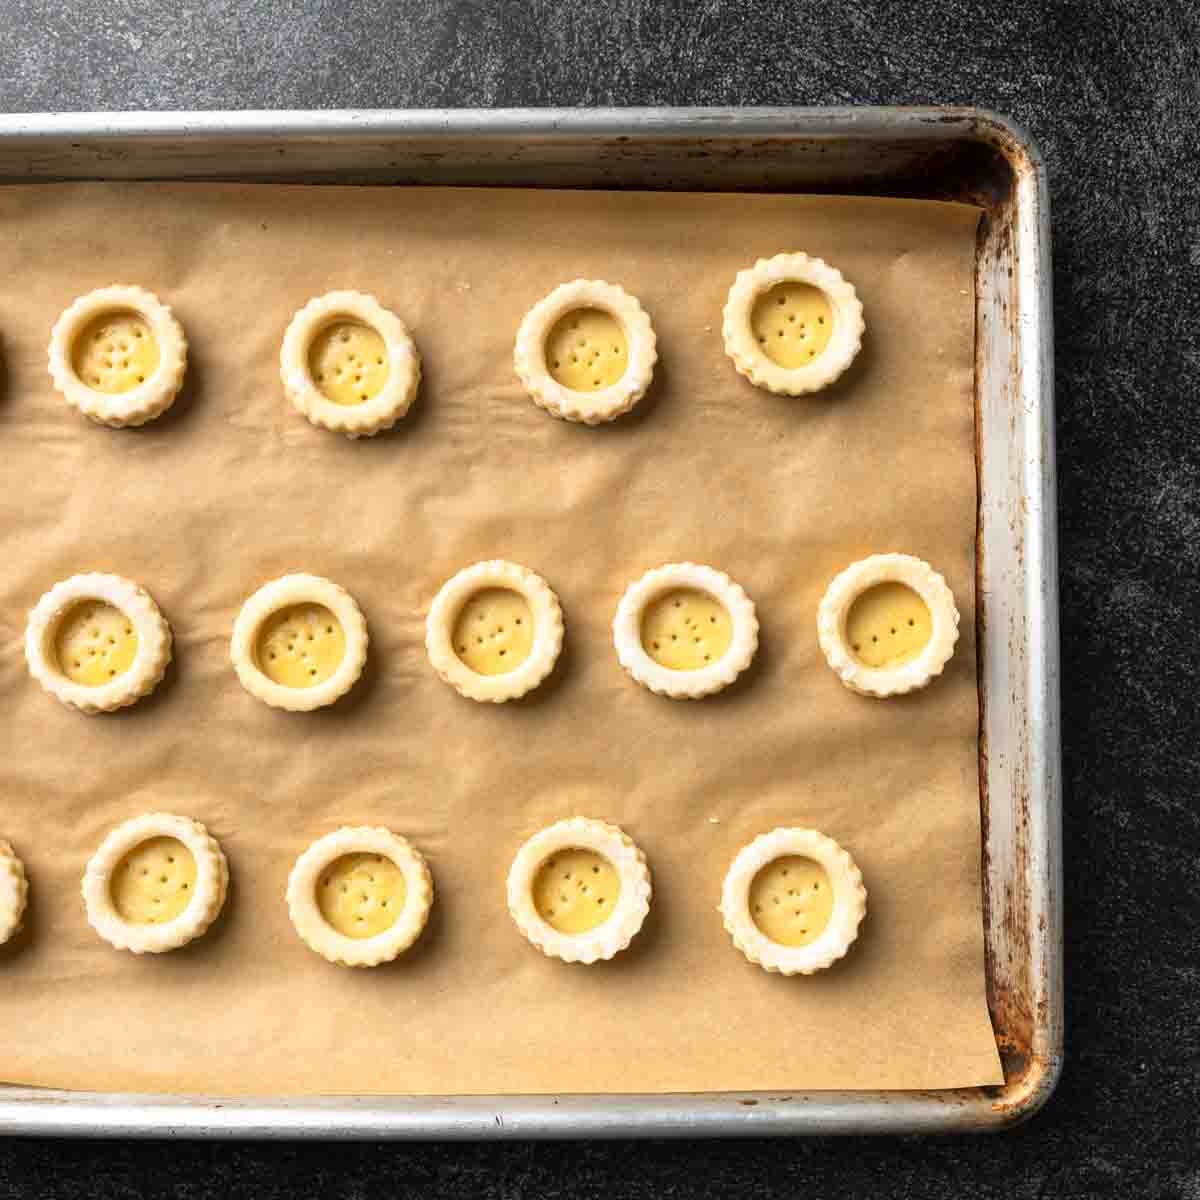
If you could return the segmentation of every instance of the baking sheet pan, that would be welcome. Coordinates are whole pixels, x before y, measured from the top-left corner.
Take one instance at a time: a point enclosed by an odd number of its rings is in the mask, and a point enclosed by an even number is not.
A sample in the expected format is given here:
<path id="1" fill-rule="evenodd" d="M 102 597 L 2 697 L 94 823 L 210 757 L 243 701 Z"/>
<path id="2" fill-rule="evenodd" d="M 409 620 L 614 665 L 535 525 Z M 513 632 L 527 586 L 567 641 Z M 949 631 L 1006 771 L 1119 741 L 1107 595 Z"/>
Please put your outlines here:
<path id="1" fill-rule="evenodd" d="M 981 503 L 980 551 L 986 905 L 992 1010 L 1009 1078 L 1003 1089 L 926 1095 L 849 1093 L 777 1096 L 611 1097 L 269 1102 L 164 1101 L 7 1091 L 0 1117 L 7 1127 L 85 1132 L 319 1133 L 353 1136 L 595 1133 L 742 1132 L 938 1127 L 1003 1123 L 1031 1110 L 1052 1084 L 1059 1052 L 1057 857 L 1057 710 L 1052 498 L 1045 279 L 1044 185 L 1033 152 L 1004 124 L 978 113 L 758 113 L 736 114 L 247 114 L 143 118 L 79 117 L 73 134 L 53 129 L 53 119 L 14 118 L 0 133 L 0 170 L 7 179 L 68 177 L 281 178 L 676 187 L 857 190 L 971 198 L 988 209 L 978 260 L 978 401 Z M 279 150 L 272 165 L 261 152 L 267 144 Z"/>

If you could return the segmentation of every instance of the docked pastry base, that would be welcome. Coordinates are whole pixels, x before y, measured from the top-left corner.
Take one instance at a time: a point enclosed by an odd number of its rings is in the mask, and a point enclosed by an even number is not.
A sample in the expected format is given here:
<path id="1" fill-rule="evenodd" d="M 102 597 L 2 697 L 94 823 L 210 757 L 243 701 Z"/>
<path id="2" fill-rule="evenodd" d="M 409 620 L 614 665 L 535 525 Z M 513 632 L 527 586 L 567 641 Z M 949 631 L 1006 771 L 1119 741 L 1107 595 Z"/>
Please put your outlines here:
<path id="1" fill-rule="evenodd" d="M 228 886 L 228 866 L 221 848 L 200 822 L 174 815 L 158 813 L 131 819 L 109 833 L 86 867 L 82 888 L 88 921 L 102 938 L 115 947 L 139 954 L 175 950 L 205 933 L 222 909 Z"/>
<path id="2" fill-rule="evenodd" d="M 811 829 L 781 828 L 760 836 L 739 852 L 724 879 L 720 908 L 726 929 L 745 958 L 768 971 L 786 975 L 811 974 L 825 968 L 844 956 L 855 939 L 866 910 L 866 892 L 860 872 L 848 853 L 833 840 Z M 795 916 L 790 922 L 767 910 L 776 904 L 789 907 Z M 773 940 L 762 928 L 787 931 L 793 944 Z M 818 889 L 832 890 L 832 905 Z M 789 864 L 795 864 L 790 876 L 783 874 Z"/>
<path id="3" fill-rule="evenodd" d="M 960 617 L 951 592 L 942 576 L 922 560 L 906 554 L 891 553 L 872 556 L 852 564 L 833 578 L 819 606 L 817 618 L 818 639 L 826 660 L 845 685 L 854 691 L 881 699 L 922 688 L 943 671 L 958 641 Z"/>
<path id="4" fill-rule="evenodd" d="M 858 354 L 865 328 L 861 304 L 854 288 L 838 271 L 820 259 L 794 252 L 760 260 L 752 267 L 739 272 L 727 298 L 723 316 L 724 348 L 739 372 L 753 384 L 776 393 L 795 396 L 817 391 L 838 379 Z"/>
<path id="5" fill-rule="evenodd" d="M 313 299 L 295 314 L 285 333 L 280 356 L 280 374 L 286 394 L 296 408 L 314 424 L 353 438 L 374 435 L 391 427 L 406 414 L 416 396 L 421 376 L 421 359 L 403 322 L 372 296 L 353 291 L 335 291 Z"/>
<path id="6" fill-rule="evenodd" d="M 508 909 L 522 934 L 547 956 L 587 964 L 609 959 L 628 947 L 646 919 L 652 894 L 650 875 L 643 853 L 619 827 L 577 816 L 557 823 L 538 832 L 521 847 L 512 863 L 507 882 Z M 585 910 L 593 907 L 606 916 L 593 925 Z"/>
<path id="7" fill-rule="evenodd" d="M 743 589 L 722 572 L 707 566 L 685 563 L 664 565 L 647 573 L 625 590 L 613 622 L 614 643 L 620 663 L 635 680 L 652 691 L 675 699 L 699 699 L 727 687 L 751 662 L 758 645 L 758 623 L 754 605 Z"/>
<path id="8" fill-rule="evenodd" d="M 52 330 L 49 348 L 49 371 L 55 387 L 69 403 L 97 422 L 115 427 L 140 425 L 158 416 L 171 406 L 183 383 L 187 359 L 187 342 L 181 327 L 168 308 L 154 294 L 139 287 L 111 286 L 88 293 L 74 301 L 61 315 Z"/>
<path id="9" fill-rule="evenodd" d="M 12 939 L 20 929 L 27 904 L 28 884 L 23 864 L 7 841 L 0 839 L 0 946 Z"/>
<path id="10" fill-rule="evenodd" d="M 481 702 L 500 703 L 526 695 L 550 674 L 561 651 L 564 633 L 562 614 L 557 597 L 541 577 L 519 564 L 498 560 L 477 563 L 457 573 L 440 589 L 431 606 L 426 623 L 426 646 L 429 659 L 439 676 L 466 697 Z"/>
<path id="11" fill-rule="evenodd" d="M 514 366 L 532 400 L 559 418 L 592 425 L 610 421 L 633 408 L 650 386 L 657 357 L 656 338 L 649 318 L 637 300 L 618 286 L 601 281 L 578 279 L 557 288 L 531 308 L 519 327 L 514 350 Z"/>
<path id="12" fill-rule="evenodd" d="M 172 653 L 171 630 L 148 591 L 121 576 L 94 573 L 74 576 L 59 583 L 41 597 L 29 616 L 25 638 L 25 655 L 31 675 L 51 694 L 64 703 L 88 713 L 108 712 L 133 703 L 154 689 L 164 674 Z"/>
<path id="13" fill-rule="evenodd" d="M 432 880 L 424 857 L 402 837 L 383 828 L 342 828 L 315 841 L 297 860 L 288 879 L 287 900 L 290 916 L 297 933 L 310 948 L 332 963 L 356 967 L 372 967 L 396 958 L 414 943 L 426 925 L 433 899 Z"/>
<path id="14" fill-rule="evenodd" d="M 356 602 L 344 589 L 324 578 L 306 574 L 288 574 L 259 588 L 243 605 L 236 619 L 231 642 L 231 658 L 244 689 L 269 705 L 291 711 L 309 711 L 331 704 L 351 689 L 362 673 L 366 658 L 368 637 L 366 622 Z"/>

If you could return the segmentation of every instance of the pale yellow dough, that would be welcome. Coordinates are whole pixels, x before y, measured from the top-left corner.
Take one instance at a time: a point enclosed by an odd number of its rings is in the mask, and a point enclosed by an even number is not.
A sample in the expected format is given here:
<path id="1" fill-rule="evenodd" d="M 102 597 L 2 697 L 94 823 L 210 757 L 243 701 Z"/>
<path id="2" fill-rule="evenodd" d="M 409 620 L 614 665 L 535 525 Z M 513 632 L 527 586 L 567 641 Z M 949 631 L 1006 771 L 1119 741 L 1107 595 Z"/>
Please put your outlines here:
<path id="1" fill-rule="evenodd" d="M 507 887 L 508 908 L 521 934 L 544 954 L 567 962 L 589 964 L 609 959 L 627 948 L 642 926 L 649 909 L 653 886 L 644 854 L 621 828 L 590 818 L 576 817 L 557 822 L 535 833 L 519 848 L 508 874 Z"/>
<path id="2" fill-rule="evenodd" d="M 770 941 L 787 946 L 804 946 L 816 941 L 828 925 L 833 909 L 833 892 L 827 871 L 813 859 L 792 855 L 775 859 L 759 870 L 750 885 L 749 904 L 754 923 Z"/>
<path id="3" fill-rule="evenodd" d="M 927 644 L 932 634 L 932 619 L 929 608 L 913 589 L 899 582 L 884 582 L 867 589 L 852 602 L 846 617 L 846 637 L 856 657 L 866 665 L 873 668 L 898 666 L 917 657 Z"/>
<path id="4" fill-rule="evenodd" d="M 358 405 L 371 399 L 381 391 L 388 378 L 387 348 L 381 335 L 368 325 L 353 321 L 336 321 L 317 332 L 311 343 L 308 354 L 309 369 L 318 389 L 329 400 L 338 405 Z"/>
<path id="5" fill-rule="evenodd" d="M 528 601 L 519 592 L 501 588 L 486 588 L 472 595 L 463 606 L 455 622 L 452 638 L 455 651 L 466 666 L 478 674 L 490 676 L 504 674 L 516 668 L 528 658 L 533 646 L 534 623 Z"/>
<path id="6" fill-rule="evenodd" d="M 621 889 L 620 877 L 612 862 L 592 849 L 573 847 L 556 852 L 546 859 L 537 871 L 532 884 L 533 901 L 539 916 L 558 932 L 564 934 L 579 934 L 593 930 L 609 919 L 615 910 Z"/>
<path id="7" fill-rule="evenodd" d="M 228 864 L 219 845 L 200 822 L 171 814 L 152 813 L 127 821 L 111 831 L 88 862 L 81 886 L 89 923 L 111 946 L 138 954 L 167 952 L 179 948 L 206 932 L 222 909 L 228 889 Z"/>
<path id="8" fill-rule="evenodd" d="M 151 838 L 139 844 L 126 854 L 114 871 L 110 887 L 114 909 L 123 920 L 136 924 L 162 924 L 173 920 L 185 910 L 193 898 L 197 874 L 195 858 L 187 847 L 176 838 L 162 836 Z"/>
<path id="9" fill-rule="evenodd" d="M 641 636 L 644 651 L 656 662 L 672 670 L 681 671 L 700 670 L 723 656 L 733 640 L 733 624 L 728 610 L 710 594 L 693 588 L 681 588 L 662 593 L 647 603 L 642 613 Z"/>
<path id="10" fill-rule="evenodd" d="M 287 905 L 294 929 L 307 946 L 331 963 L 354 967 L 372 967 L 394 960 L 413 944 L 426 925 L 433 900 L 432 879 L 423 855 L 402 837 L 384 828 L 345 827 L 316 840 L 297 860 L 288 878 Z"/>
<path id="11" fill-rule="evenodd" d="M 772 361 L 785 368 L 807 366 L 821 354 L 829 343 L 833 328 L 833 313 L 827 295 L 819 289 L 807 283 L 788 281 L 776 285 L 757 298 L 751 311 L 750 328 L 763 351 Z"/>
<path id="12" fill-rule="evenodd" d="M 48 352 L 48 369 L 56 388 L 69 403 L 94 421 L 113 427 L 138 426 L 157 417 L 171 405 L 182 387 L 187 363 L 187 340 L 172 311 L 153 294 L 139 287 L 116 285 L 95 290 L 75 300 L 61 315 L 52 329 Z"/>
<path id="13" fill-rule="evenodd" d="M 150 692 L 162 678 L 173 653 L 170 628 L 144 587 L 116 575 L 83 574 L 59 582 L 41 597 L 30 615 L 25 634 L 25 655 L 31 675 L 58 700 L 88 713 L 108 712 L 130 704 Z"/>
<path id="14" fill-rule="evenodd" d="M 556 382 L 572 390 L 590 392 L 615 384 L 625 373 L 628 361 L 628 344 L 622 327 L 612 314 L 596 308 L 580 308 L 565 313 L 552 327 L 546 341 L 545 356 L 549 373 Z"/>
<path id="15" fill-rule="evenodd" d="M 270 680 L 287 687 L 306 688 L 325 682 L 334 674 L 345 656 L 345 634 L 339 619 L 324 605 L 306 603 L 287 606 L 271 614 L 261 625 L 256 640 L 256 656 L 259 667 Z"/>
<path id="16" fill-rule="evenodd" d="M 87 323 L 76 337 L 72 350 L 72 365 L 79 379 L 93 389 L 108 394 L 123 394 L 144 383 L 157 369 L 160 359 L 158 342 L 149 324 L 137 313 L 130 311 L 117 311 L 100 314 Z"/>
<path id="17" fill-rule="evenodd" d="M 818 642 L 830 666 L 846 686 L 859 693 L 879 698 L 901 695 L 923 687 L 943 671 L 958 641 L 960 616 L 952 594 L 943 577 L 922 560 L 909 555 L 890 553 L 871 556 L 848 566 L 833 579 L 819 605 L 817 615 Z"/>
<path id="18" fill-rule="evenodd" d="M 129 669 L 136 657 L 138 638 L 131 622 L 118 608 L 100 601 L 83 601 L 68 610 L 61 618 L 54 636 L 55 653 L 62 673 L 73 682 L 90 687 L 106 684 Z"/>
<path id="19" fill-rule="evenodd" d="M 358 939 L 372 937 L 392 927 L 403 909 L 407 891 L 403 873 L 393 861 L 381 854 L 351 853 L 337 858 L 322 872 L 317 887 L 317 901 L 321 914 L 329 925 L 344 936 Z"/>
<path id="20" fill-rule="evenodd" d="M 0 946 L 10 941 L 21 929 L 28 898 L 28 884 L 23 864 L 9 843 L 0 838 Z"/>
<path id="21" fill-rule="evenodd" d="M 811 829 L 791 826 L 760 835 L 737 854 L 725 877 L 719 909 L 736 948 L 751 962 L 770 972 L 786 975 L 808 975 L 826 969 L 845 955 L 855 940 L 866 912 L 867 894 L 860 871 L 849 854 L 830 837 Z"/>
<path id="22" fill-rule="evenodd" d="M 365 664 L 369 639 L 365 619 L 353 598 L 341 587 L 322 577 L 298 573 L 280 577 L 261 587 L 244 603 L 235 621 L 229 652 L 240 682 L 247 691 L 270 706 L 296 712 L 309 711 L 334 703 L 358 681 Z"/>

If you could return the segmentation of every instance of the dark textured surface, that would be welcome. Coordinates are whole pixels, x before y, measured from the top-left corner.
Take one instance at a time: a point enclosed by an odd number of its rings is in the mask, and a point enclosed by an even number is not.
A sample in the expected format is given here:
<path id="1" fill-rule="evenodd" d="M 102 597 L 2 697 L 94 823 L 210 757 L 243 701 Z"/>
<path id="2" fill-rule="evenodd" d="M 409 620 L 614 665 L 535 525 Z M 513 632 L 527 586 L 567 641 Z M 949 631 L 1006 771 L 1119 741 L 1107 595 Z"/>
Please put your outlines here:
<path id="1" fill-rule="evenodd" d="M 1200 1031 L 1194 997 L 1200 978 L 1200 757 L 1195 669 L 1200 652 L 1200 138 L 1200 6 L 1191 0 L 1094 0 L 1090 3 L 882 0 L 872 3 L 537 3 L 511 8 L 498 3 L 212 2 L 155 8 L 91 0 L 73 5 L 0 3 L 0 108 L 28 111 L 55 109 L 815 103 L 978 103 L 1013 116 L 1030 130 L 1047 156 L 1053 197 L 1063 615 L 1068 1064 L 1056 1098 L 1031 1124 L 1002 1137 L 942 1140 L 594 1145 L 268 1147 L 11 1142 L 0 1144 L 0 1196 L 288 1196 L 589 1197 L 686 1195 L 932 1197 L 1200 1197 L 1197 1101 Z"/>

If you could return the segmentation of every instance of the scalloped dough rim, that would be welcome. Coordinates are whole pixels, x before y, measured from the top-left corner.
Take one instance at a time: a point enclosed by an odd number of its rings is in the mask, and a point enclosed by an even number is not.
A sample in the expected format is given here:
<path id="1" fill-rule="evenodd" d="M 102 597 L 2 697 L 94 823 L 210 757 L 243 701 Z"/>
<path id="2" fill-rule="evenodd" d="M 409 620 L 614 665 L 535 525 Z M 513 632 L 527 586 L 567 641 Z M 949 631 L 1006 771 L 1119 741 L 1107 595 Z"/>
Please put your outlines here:
<path id="1" fill-rule="evenodd" d="M 62 703 L 89 714 L 114 711 L 134 703 L 154 690 L 163 677 L 172 656 L 173 640 L 169 625 L 146 588 L 126 578 L 108 573 L 85 573 L 58 582 L 40 598 L 28 618 L 24 644 L 26 660 L 31 675 L 50 694 Z M 54 665 L 55 652 L 48 646 L 63 616 L 77 604 L 93 600 L 104 602 L 121 611 L 132 623 L 138 637 L 137 653 L 130 667 L 108 683 L 93 687 L 73 682 Z"/>
<path id="2" fill-rule="evenodd" d="M 7 841 L 0 839 L 0 945 L 6 944 L 20 931 L 27 905 L 28 893 L 28 882 L 23 863 Z"/>
<path id="3" fill-rule="evenodd" d="M 520 698 L 540 685 L 551 673 L 560 654 L 564 638 L 564 625 L 561 606 L 556 595 L 543 578 L 531 569 L 506 560 L 488 560 L 463 568 L 441 586 L 426 617 L 426 649 L 429 660 L 438 676 L 466 698 L 485 703 L 501 703 Z M 492 676 L 482 675 L 470 669 L 455 653 L 452 642 L 453 626 L 463 605 L 477 592 L 493 587 L 518 592 L 529 605 L 534 625 L 534 640 L 528 656 L 512 671 Z"/>
<path id="4" fill-rule="evenodd" d="M 958 640 L 960 617 L 952 592 L 941 575 L 923 560 L 907 554 L 891 553 L 868 556 L 847 566 L 831 581 L 818 607 L 817 626 L 819 643 L 828 663 L 843 684 L 859 694 L 880 699 L 906 694 L 924 687 L 942 673 L 953 654 Z M 849 608 L 860 595 L 876 585 L 893 582 L 902 584 L 917 592 L 930 611 L 933 628 L 928 642 L 917 657 L 894 668 L 871 668 L 858 661 L 846 641 L 844 627 Z"/>
<path id="5" fill-rule="evenodd" d="M 627 948 L 640 930 L 649 911 L 653 887 L 644 853 L 620 827 L 593 819 L 578 817 L 564 819 L 538 831 L 521 846 L 511 865 L 507 881 L 508 909 L 522 935 L 545 955 L 567 962 L 587 964 L 610 959 Z M 593 929 L 580 934 L 564 934 L 555 929 L 538 914 L 531 891 L 536 872 L 550 855 L 571 848 L 590 849 L 608 859 L 617 871 L 621 888 L 611 916 Z"/>
<path id="6" fill-rule="evenodd" d="M 514 347 L 514 369 L 534 403 L 561 419 L 592 425 L 610 422 L 632 409 L 650 387 L 657 358 L 656 337 L 650 319 L 637 299 L 619 286 L 600 280 L 578 279 L 558 286 L 530 309 L 520 324 Z M 582 308 L 597 308 L 612 316 L 622 327 L 629 348 L 625 373 L 615 383 L 591 393 L 565 387 L 550 376 L 545 359 L 545 341 L 556 322 L 568 312 Z"/>
<path id="7" fill-rule="evenodd" d="M 413 945 L 426 926 L 433 901 L 432 877 L 423 855 L 406 839 L 383 827 L 343 827 L 316 840 L 298 857 L 289 875 L 286 894 L 290 919 L 300 939 L 317 954 L 333 964 L 354 967 L 372 967 L 394 960 Z M 369 938 L 353 939 L 332 928 L 321 913 L 315 896 L 320 874 L 337 859 L 354 853 L 375 854 L 387 857 L 400 869 L 405 881 L 405 904 L 391 926 Z"/>
<path id="8" fill-rule="evenodd" d="M 305 573 L 290 573 L 263 584 L 243 604 L 235 621 L 230 647 L 230 655 L 240 682 L 248 693 L 272 707 L 293 712 L 308 712 L 332 704 L 348 692 L 360 678 L 366 661 L 369 639 L 365 618 L 355 600 L 345 589 L 325 578 Z M 256 637 L 262 625 L 272 614 L 286 607 L 306 603 L 325 606 L 338 618 L 345 636 L 345 648 L 342 660 L 329 678 L 309 688 L 295 688 L 276 683 L 259 669 L 256 659 Z"/>
<path id="9" fill-rule="evenodd" d="M 647 572 L 627 588 L 619 603 L 613 623 L 614 643 L 620 664 L 634 680 L 652 692 L 674 699 L 699 699 L 717 693 L 732 683 L 750 664 L 757 650 L 759 625 L 754 604 L 745 591 L 726 574 L 712 567 L 686 562 L 662 565 Z M 674 670 L 654 661 L 645 651 L 641 638 L 642 615 L 647 604 L 665 592 L 680 588 L 694 588 L 712 596 L 729 611 L 733 629 L 730 645 L 720 659 L 706 667 L 691 671 Z"/>
<path id="10" fill-rule="evenodd" d="M 171 814 L 151 813 L 127 820 L 110 831 L 87 864 L 81 887 L 88 921 L 99 936 L 115 948 L 139 954 L 156 954 L 178 949 L 206 933 L 222 909 L 227 893 L 229 876 L 227 860 L 218 842 L 200 822 Z M 192 898 L 182 912 L 172 920 L 161 924 L 142 924 L 124 920 L 115 909 L 110 892 L 113 873 L 130 850 L 156 837 L 175 838 L 191 852 L 196 866 L 196 885 Z"/>
<path id="11" fill-rule="evenodd" d="M 405 325 L 398 316 L 386 308 L 372 295 L 350 290 L 330 292 L 314 298 L 296 312 L 288 326 L 280 350 L 280 378 L 288 399 L 313 425 L 354 438 L 374 436 L 394 426 L 407 413 L 415 399 L 421 379 L 421 358 Z M 351 317 L 371 327 L 383 338 L 388 354 L 388 377 L 381 391 L 363 403 L 349 406 L 335 404 L 322 394 L 310 372 L 307 356 L 313 339 L 322 329 L 340 317 Z"/>
<path id="12" fill-rule="evenodd" d="M 782 827 L 758 836 L 738 853 L 725 876 L 719 909 L 736 948 L 751 962 L 769 972 L 785 975 L 810 974 L 827 968 L 846 955 L 856 938 L 866 911 L 867 894 L 861 873 L 848 852 L 832 839 L 818 831 L 799 827 Z M 748 907 L 749 889 L 759 871 L 774 860 L 794 855 L 813 859 L 825 869 L 834 892 L 834 904 L 827 927 L 818 938 L 806 946 L 790 947 L 774 942 L 759 930 Z"/>
<path id="13" fill-rule="evenodd" d="M 163 304 L 154 293 L 136 286 L 113 285 L 79 296 L 60 316 L 53 327 L 48 348 L 49 372 L 55 387 L 71 405 L 96 422 L 116 428 L 141 425 L 159 416 L 172 405 L 182 385 L 186 370 L 188 346 L 184 331 L 169 307 Z M 95 391 L 79 379 L 72 365 L 72 349 L 79 332 L 92 320 L 104 313 L 132 310 L 151 327 L 159 348 L 159 362 L 153 374 L 141 384 L 124 393 L 112 394 Z"/>
<path id="14" fill-rule="evenodd" d="M 862 307 L 854 287 L 837 270 L 818 258 L 800 252 L 759 259 L 753 267 L 739 271 L 724 306 L 722 329 L 725 349 L 739 373 L 755 385 L 780 395 L 798 396 L 821 390 L 841 376 L 860 352 L 865 326 Z M 788 369 L 773 361 L 760 348 L 750 326 L 751 313 L 758 298 L 778 284 L 788 282 L 806 283 L 826 294 L 834 316 L 834 328 L 825 349 L 811 364 Z"/>

